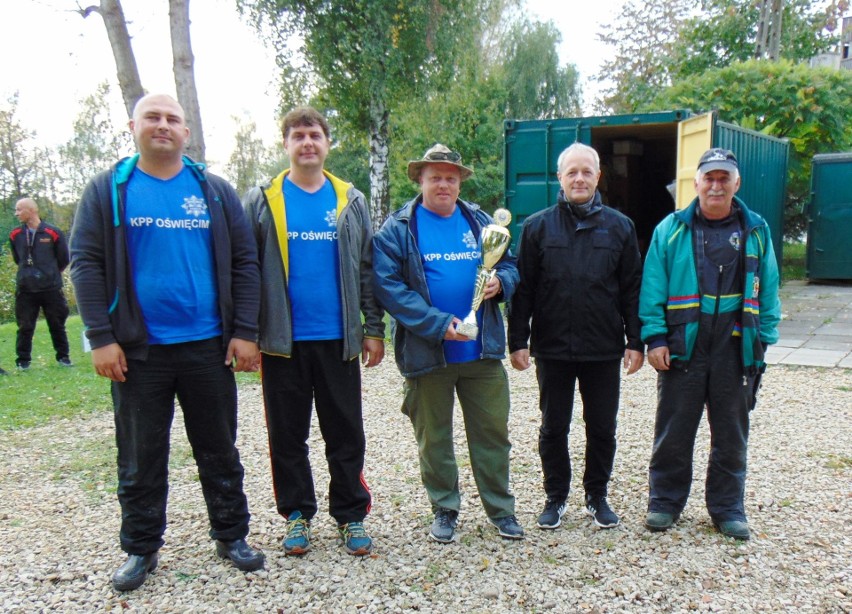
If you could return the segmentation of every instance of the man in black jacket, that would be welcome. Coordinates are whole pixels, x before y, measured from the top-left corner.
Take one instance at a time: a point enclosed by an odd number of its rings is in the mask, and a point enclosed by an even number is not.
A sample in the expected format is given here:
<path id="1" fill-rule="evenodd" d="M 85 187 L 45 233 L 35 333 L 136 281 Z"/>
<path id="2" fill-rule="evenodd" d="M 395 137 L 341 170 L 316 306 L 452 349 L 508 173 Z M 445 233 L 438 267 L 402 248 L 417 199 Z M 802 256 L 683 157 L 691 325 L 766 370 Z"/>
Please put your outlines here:
<path id="1" fill-rule="evenodd" d="M 554 529 L 560 526 L 572 478 L 568 442 L 573 406 L 575 382 L 579 381 L 587 438 L 584 482 L 586 511 L 600 528 L 617 527 L 620 518 L 609 507 L 606 496 L 616 448 L 616 421 L 619 399 L 619 361 L 630 375 L 643 365 L 644 347 L 640 339 L 638 301 L 641 278 L 641 262 L 633 221 L 602 203 L 596 188 L 601 174 L 598 153 L 592 148 L 577 142 L 561 153 L 556 168 L 561 187 L 556 204 L 529 217 L 524 224 L 518 250 L 519 285 L 512 301 L 509 322 L 509 345 L 512 365 L 520 371 L 529 368 L 531 355 L 535 357 L 542 416 L 539 438 L 539 450 L 543 468 L 546 502 L 537 524 L 542 529 Z"/>
<path id="2" fill-rule="evenodd" d="M 149 94 L 138 101 L 130 125 L 139 153 L 92 179 L 83 194 L 72 232 L 71 271 L 96 373 L 111 380 L 118 453 L 118 496 L 122 513 L 120 544 L 129 557 L 111 578 L 115 590 L 135 590 L 156 567 L 166 525 L 167 480 L 170 430 L 177 396 L 196 464 L 217 554 L 245 572 L 262 568 L 265 555 L 246 544 L 250 516 L 243 488 L 244 472 L 235 443 L 237 428 L 237 396 L 233 372 L 256 369 L 260 278 L 255 244 L 236 192 L 228 183 L 182 155 L 189 133 L 181 106 L 171 96 Z"/>
<path id="3" fill-rule="evenodd" d="M 18 329 L 16 344 L 16 366 L 22 370 L 29 369 L 31 362 L 32 340 L 39 314 L 43 309 L 55 352 L 57 364 L 71 366 L 68 341 L 65 326 L 69 311 L 63 290 L 62 272 L 69 264 L 69 252 L 65 236 L 60 229 L 41 220 L 38 211 L 38 204 L 32 198 L 23 198 L 16 202 L 15 215 L 22 224 L 10 232 L 10 242 L 14 261 L 18 266 L 16 282 L 15 310 Z"/>

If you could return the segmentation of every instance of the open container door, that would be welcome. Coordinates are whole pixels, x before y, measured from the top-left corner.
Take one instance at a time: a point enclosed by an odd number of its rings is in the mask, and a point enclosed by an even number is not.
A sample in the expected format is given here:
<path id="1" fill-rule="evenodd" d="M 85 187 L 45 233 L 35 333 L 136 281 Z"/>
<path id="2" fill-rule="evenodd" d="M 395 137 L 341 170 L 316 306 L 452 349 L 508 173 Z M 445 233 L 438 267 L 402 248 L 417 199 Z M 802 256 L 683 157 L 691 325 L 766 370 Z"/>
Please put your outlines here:
<path id="1" fill-rule="evenodd" d="M 678 124 L 677 162 L 676 183 L 676 209 L 680 210 L 686 208 L 696 196 L 694 181 L 698 162 L 702 154 L 713 146 L 716 118 L 715 111 L 685 119 Z"/>

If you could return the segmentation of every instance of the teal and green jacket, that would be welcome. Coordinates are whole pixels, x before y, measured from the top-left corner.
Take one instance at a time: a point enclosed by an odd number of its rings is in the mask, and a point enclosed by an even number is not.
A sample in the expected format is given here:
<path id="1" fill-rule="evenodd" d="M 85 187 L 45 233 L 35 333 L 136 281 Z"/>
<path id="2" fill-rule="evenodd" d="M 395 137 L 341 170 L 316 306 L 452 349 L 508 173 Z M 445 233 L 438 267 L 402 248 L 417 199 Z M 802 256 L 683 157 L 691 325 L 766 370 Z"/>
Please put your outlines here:
<path id="1" fill-rule="evenodd" d="M 697 197 L 686 209 L 669 214 L 655 229 L 646 259 L 640 296 L 639 313 L 642 324 L 642 339 L 651 349 L 664 345 L 669 347 L 671 359 L 688 362 L 692 356 L 701 314 L 740 312 L 732 335 L 742 336 L 743 366 L 747 374 L 763 368 L 765 347 L 776 342 L 778 338 L 777 326 L 780 320 L 779 273 L 768 226 L 761 216 L 749 210 L 741 200 L 735 197 L 734 201 L 739 210 L 745 238 L 744 256 L 741 260 L 743 285 L 742 293 L 719 296 L 702 294 L 693 240 L 693 224 L 698 205 Z"/>

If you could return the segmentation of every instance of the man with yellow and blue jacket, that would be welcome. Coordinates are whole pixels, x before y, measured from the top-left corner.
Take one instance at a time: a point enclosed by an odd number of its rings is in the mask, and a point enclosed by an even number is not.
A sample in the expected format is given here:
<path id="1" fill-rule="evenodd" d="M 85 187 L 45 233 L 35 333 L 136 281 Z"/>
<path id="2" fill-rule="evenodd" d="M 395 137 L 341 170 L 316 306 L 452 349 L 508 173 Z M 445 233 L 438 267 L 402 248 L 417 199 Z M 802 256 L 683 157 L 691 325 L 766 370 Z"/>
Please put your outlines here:
<path id="1" fill-rule="evenodd" d="M 649 469 L 650 495 L 646 527 L 652 531 L 665 531 L 676 522 L 686 503 L 691 486 L 693 449 L 698 426 L 706 404 L 711 437 L 711 448 L 706 481 L 706 505 L 714 525 L 726 536 L 747 541 L 750 535 L 744 504 L 749 414 L 754 405 L 755 383 L 765 368 L 764 355 L 767 346 L 778 341 L 777 325 L 780 319 L 779 274 L 768 227 L 764 219 L 734 195 L 740 187 L 739 163 L 732 151 L 714 148 L 702 154 L 694 183 L 698 196 L 686 209 L 670 214 L 656 227 L 645 263 L 640 299 L 643 341 L 648 345 L 648 363 L 658 371 L 658 403 L 653 451 Z"/>
<path id="2" fill-rule="evenodd" d="M 365 196 L 351 185 L 327 172 L 323 166 L 330 149 L 329 126 L 324 116 L 311 107 L 299 107 L 289 112 L 282 121 L 282 137 L 291 165 L 267 185 L 254 188 L 246 195 L 244 206 L 257 244 L 261 267 L 260 331 L 261 373 L 277 511 L 287 520 L 287 534 L 282 543 L 286 555 L 304 555 L 310 548 L 310 523 L 318 508 L 309 456 L 308 441 L 313 406 L 324 440 L 329 472 L 329 513 L 335 520 L 342 543 L 349 555 L 369 555 L 374 545 L 363 524 L 373 499 L 363 474 L 366 445 L 362 413 L 360 355 L 366 368 L 379 364 L 384 355 L 384 316 L 373 295 L 372 228 Z"/>

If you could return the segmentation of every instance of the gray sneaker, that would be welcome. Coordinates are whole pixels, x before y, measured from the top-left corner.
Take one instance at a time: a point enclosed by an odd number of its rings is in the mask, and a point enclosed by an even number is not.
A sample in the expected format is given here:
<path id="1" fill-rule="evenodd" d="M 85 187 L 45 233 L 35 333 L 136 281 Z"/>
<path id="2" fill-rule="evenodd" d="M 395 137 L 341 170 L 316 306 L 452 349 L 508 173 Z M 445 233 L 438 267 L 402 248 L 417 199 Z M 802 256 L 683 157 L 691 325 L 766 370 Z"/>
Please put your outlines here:
<path id="1" fill-rule="evenodd" d="M 451 543 L 454 539 L 458 516 L 458 511 L 441 508 L 435 512 L 435 518 L 431 526 L 430 533 L 430 537 L 434 540 L 441 543 Z"/>
<path id="2" fill-rule="evenodd" d="M 503 538 L 517 540 L 523 539 L 524 535 L 524 531 L 514 515 L 512 515 L 498 519 L 489 519 L 490 523 L 497 527 L 499 535 Z"/>

